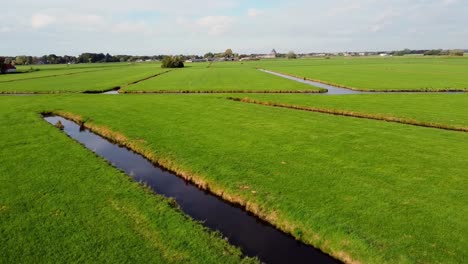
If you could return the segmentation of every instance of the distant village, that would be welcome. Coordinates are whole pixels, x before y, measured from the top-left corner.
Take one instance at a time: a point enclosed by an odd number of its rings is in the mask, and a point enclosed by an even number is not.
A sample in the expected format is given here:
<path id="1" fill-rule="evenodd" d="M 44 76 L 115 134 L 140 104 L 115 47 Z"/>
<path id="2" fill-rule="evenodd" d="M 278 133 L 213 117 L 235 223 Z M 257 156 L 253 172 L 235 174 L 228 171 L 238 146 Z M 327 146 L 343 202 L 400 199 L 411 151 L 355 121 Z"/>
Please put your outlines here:
<path id="1" fill-rule="evenodd" d="M 384 57 L 413 55 L 414 56 L 463 56 L 468 50 L 457 49 L 451 50 L 444 50 L 440 49 L 434 50 L 413 50 L 407 49 L 396 51 L 358 52 L 344 52 L 322 53 L 301 53 L 297 54 L 292 51 L 285 53 L 279 53 L 273 48 L 269 53 L 259 54 L 242 54 L 234 53 L 230 48 L 224 52 L 216 53 L 208 52 L 202 56 L 198 55 L 177 55 L 188 63 L 226 61 L 252 61 L 266 59 L 288 58 L 289 59 L 319 57 L 327 58 L 336 57 L 353 57 L 376 56 Z M 101 63 L 122 62 L 134 63 L 149 62 L 155 62 L 162 61 L 166 55 L 143 56 L 119 55 L 114 55 L 99 53 L 83 53 L 78 56 L 59 56 L 54 54 L 46 55 L 39 57 L 22 55 L 13 57 L 9 56 L 0 57 L 0 73 L 15 73 L 16 69 L 15 65 L 30 65 L 55 64 Z"/>

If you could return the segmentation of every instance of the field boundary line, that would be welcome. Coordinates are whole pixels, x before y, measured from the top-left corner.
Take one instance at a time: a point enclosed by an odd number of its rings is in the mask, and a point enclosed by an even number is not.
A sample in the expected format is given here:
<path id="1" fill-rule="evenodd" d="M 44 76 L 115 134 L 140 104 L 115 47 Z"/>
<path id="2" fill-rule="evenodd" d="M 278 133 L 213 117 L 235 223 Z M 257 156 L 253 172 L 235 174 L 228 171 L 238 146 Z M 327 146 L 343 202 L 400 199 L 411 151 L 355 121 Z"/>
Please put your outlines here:
<path id="1" fill-rule="evenodd" d="M 226 99 L 238 102 L 261 105 L 266 106 L 290 109 L 320 113 L 334 115 L 358 118 L 382 121 L 397 123 L 422 127 L 434 128 L 439 129 L 455 131 L 462 132 L 468 132 L 468 127 L 447 125 L 438 123 L 434 123 L 422 121 L 406 118 L 401 118 L 393 116 L 385 116 L 365 113 L 334 109 L 303 106 L 282 103 L 266 101 L 262 101 L 248 98 L 241 98 L 229 97 Z"/>
<path id="2" fill-rule="evenodd" d="M 9 96 L 30 95 L 38 95 L 57 94 L 76 94 L 85 93 L 80 91 L 73 92 L 75 91 L 32 91 L 34 92 L 28 91 L 0 91 L 0 95 L 5 96 Z"/>
<path id="3" fill-rule="evenodd" d="M 425 88 L 417 89 L 381 89 L 383 90 L 375 89 L 367 89 L 352 87 L 334 83 L 312 78 L 300 76 L 292 74 L 275 71 L 261 68 L 256 68 L 259 70 L 264 70 L 288 76 L 295 78 L 311 81 L 321 83 L 327 85 L 334 86 L 338 88 L 341 88 L 356 91 L 362 92 L 389 93 L 424 93 L 455 92 L 468 92 L 468 88 L 441 88 L 429 89 Z"/>
<path id="4" fill-rule="evenodd" d="M 157 74 L 146 77 L 142 79 L 137 80 L 129 83 L 123 86 L 123 87 L 127 87 L 144 81 L 154 78 L 159 76 L 170 72 L 174 70 L 167 70 L 162 72 L 161 72 Z"/>
<path id="5" fill-rule="evenodd" d="M 200 90 L 175 90 L 171 91 L 171 90 L 147 91 L 132 91 L 126 90 L 119 93 L 136 94 L 214 94 L 237 93 L 252 93 L 265 94 L 269 93 L 274 94 L 286 93 L 284 94 L 299 93 L 305 94 L 316 93 L 323 93 L 326 91 L 312 90 L 276 90 L 278 91 L 272 90 L 257 90 L 259 91 L 251 90 L 208 90 L 204 91 Z"/>

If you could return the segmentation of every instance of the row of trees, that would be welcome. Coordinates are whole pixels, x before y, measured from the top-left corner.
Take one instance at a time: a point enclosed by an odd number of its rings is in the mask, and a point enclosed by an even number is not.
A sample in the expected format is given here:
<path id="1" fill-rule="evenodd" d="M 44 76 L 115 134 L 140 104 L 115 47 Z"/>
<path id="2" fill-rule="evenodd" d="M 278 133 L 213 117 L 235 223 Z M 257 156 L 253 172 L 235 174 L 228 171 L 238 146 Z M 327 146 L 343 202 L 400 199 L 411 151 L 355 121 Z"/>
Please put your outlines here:
<path id="1" fill-rule="evenodd" d="M 40 57 L 30 56 L 19 56 L 13 57 L 8 59 L 13 62 L 17 65 L 22 65 L 43 64 L 57 64 L 76 63 L 76 57 L 72 56 L 64 55 L 66 56 L 58 56 L 54 54 L 49 54 L 51 55 L 45 55 Z"/>
<path id="2" fill-rule="evenodd" d="M 389 54 L 396 56 L 401 56 L 415 54 L 421 54 L 427 56 L 464 56 L 464 50 L 459 49 L 447 50 L 438 49 L 436 50 L 417 50 L 403 49 L 405 50 L 395 51 L 394 51 Z"/>
<path id="3" fill-rule="evenodd" d="M 430 55 L 447 56 L 464 56 L 464 50 L 457 49 L 451 50 L 444 50 L 441 49 L 437 50 L 431 50 L 424 52 L 425 57 L 426 56 Z"/>
<path id="4" fill-rule="evenodd" d="M 232 49 L 227 49 L 225 52 L 221 53 L 217 53 L 209 52 L 204 55 L 203 58 L 207 59 L 222 58 L 231 59 L 238 58 L 239 56 L 239 54 L 233 52 Z"/>
<path id="5" fill-rule="evenodd" d="M 49 64 L 63 64 L 86 63 L 97 63 L 120 62 L 158 61 L 162 61 L 166 57 L 165 55 L 145 56 L 117 55 L 113 55 L 101 53 L 84 53 L 78 56 L 71 56 L 67 55 L 63 56 L 59 56 L 54 54 L 45 55 L 40 57 L 32 56 L 27 56 L 5 57 L 3 63 L 12 63 L 18 65 Z M 247 57 L 255 57 L 259 54 L 249 54 L 251 55 L 234 53 L 232 49 L 228 49 L 224 52 L 220 53 L 207 52 L 204 56 L 192 55 L 178 55 L 177 57 L 182 61 L 189 59 L 223 59 L 230 60 L 241 59 Z M 460 49 L 446 50 L 439 49 L 435 50 L 415 50 L 405 49 L 403 50 L 390 52 L 391 55 L 397 56 L 401 56 L 413 54 L 449 56 L 464 56 L 465 51 Z M 283 58 L 294 59 L 298 56 L 292 51 L 286 54 L 277 54 L 277 58 Z"/>
<path id="6" fill-rule="evenodd" d="M 203 58 L 208 59 L 222 58 L 229 59 L 240 59 L 248 57 L 255 57 L 259 55 L 260 54 L 249 54 L 251 55 L 234 53 L 231 49 L 227 49 L 225 52 L 221 53 L 217 53 L 209 52 L 205 54 L 204 54 Z M 280 58 L 296 59 L 297 55 L 292 51 L 288 52 L 290 53 L 284 54 L 277 54 L 277 57 Z"/>
<path id="7" fill-rule="evenodd" d="M 46 55 L 38 57 L 34 56 L 24 56 L 24 55 L 13 57 L 7 57 L 6 60 L 8 63 L 11 62 L 16 65 L 23 65 L 46 64 L 64 64 L 87 63 L 98 63 L 121 62 L 128 62 L 151 61 L 159 61 L 163 60 L 166 56 L 165 55 L 143 56 L 119 55 L 114 55 L 99 53 L 84 53 L 78 56 L 71 56 L 67 55 L 63 56 L 60 56 L 53 54 Z M 178 55 L 184 60 L 191 58 L 201 58 L 203 57 L 195 55 L 191 56 Z"/>

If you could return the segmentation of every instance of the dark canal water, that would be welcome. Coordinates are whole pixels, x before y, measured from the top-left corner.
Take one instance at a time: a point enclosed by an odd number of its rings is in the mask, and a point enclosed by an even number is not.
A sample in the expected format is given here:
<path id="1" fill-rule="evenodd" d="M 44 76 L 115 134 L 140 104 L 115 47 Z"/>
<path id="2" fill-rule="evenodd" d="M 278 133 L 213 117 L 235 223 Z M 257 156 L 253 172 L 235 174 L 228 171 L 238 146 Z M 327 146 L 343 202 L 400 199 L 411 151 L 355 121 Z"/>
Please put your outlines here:
<path id="1" fill-rule="evenodd" d="M 269 224 L 257 218 L 239 207 L 233 205 L 207 192 L 200 189 L 174 174 L 155 165 L 140 155 L 135 153 L 85 129 L 73 122 L 58 116 L 50 116 L 43 118 L 48 122 L 53 125 L 60 121 L 64 126 L 64 132 L 69 136 L 108 161 L 117 168 L 123 171 L 135 180 L 150 187 L 154 192 L 176 200 L 183 212 L 196 220 L 203 221 L 203 225 L 213 230 L 218 230 L 233 245 L 240 247 L 246 256 L 257 256 L 262 262 L 269 263 L 341 263 L 328 255 L 312 247 L 297 241 L 291 236 L 279 231 Z"/>

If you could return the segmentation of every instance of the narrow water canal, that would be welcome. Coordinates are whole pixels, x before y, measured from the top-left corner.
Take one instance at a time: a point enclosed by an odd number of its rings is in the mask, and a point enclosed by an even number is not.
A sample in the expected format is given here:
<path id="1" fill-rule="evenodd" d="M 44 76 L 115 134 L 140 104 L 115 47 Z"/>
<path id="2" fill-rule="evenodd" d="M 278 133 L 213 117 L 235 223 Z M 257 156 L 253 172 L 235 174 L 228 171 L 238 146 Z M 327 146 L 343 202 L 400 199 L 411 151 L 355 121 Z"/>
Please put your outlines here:
<path id="1" fill-rule="evenodd" d="M 358 94 L 369 93 L 367 92 L 357 91 L 349 89 L 339 87 L 322 83 L 308 80 L 305 80 L 300 78 L 294 77 L 284 74 L 271 71 L 262 69 L 260 69 L 260 71 L 274 75 L 291 80 L 302 83 L 321 88 L 327 89 L 329 91 L 325 93 L 315 93 L 313 94 L 330 95 L 335 95 L 354 94 Z"/>
<path id="2" fill-rule="evenodd" d="M 241 248 L 243 253 L 248 256 L 257 256 L 262 262 L 269 263 L 341 263 L 328 255 L 312 247 L 297 241 L 291 236 L 279 231 L 269 224 L 257 218 L 244 210 L 198 188 L 172 173 L 156 166 L 142 156 L 116 144 L 110 142 L 106 139 L 93 133 L 86 129 L 80 129 L 80 126 L 73 122 L 58 116 L 43 117 L 48 122 L 54 125 L 59 121 L 63 124 L 65 133 L 69 136 L 108 161 L 114 166 L 132 177 L 135 181 L 146 184 L 156 193 L 175 199 L 185 213 L 196 220 L 203 221 L 203 225 L 211 229 L 220 231 L 227 240 L 232 244 Z"/>

